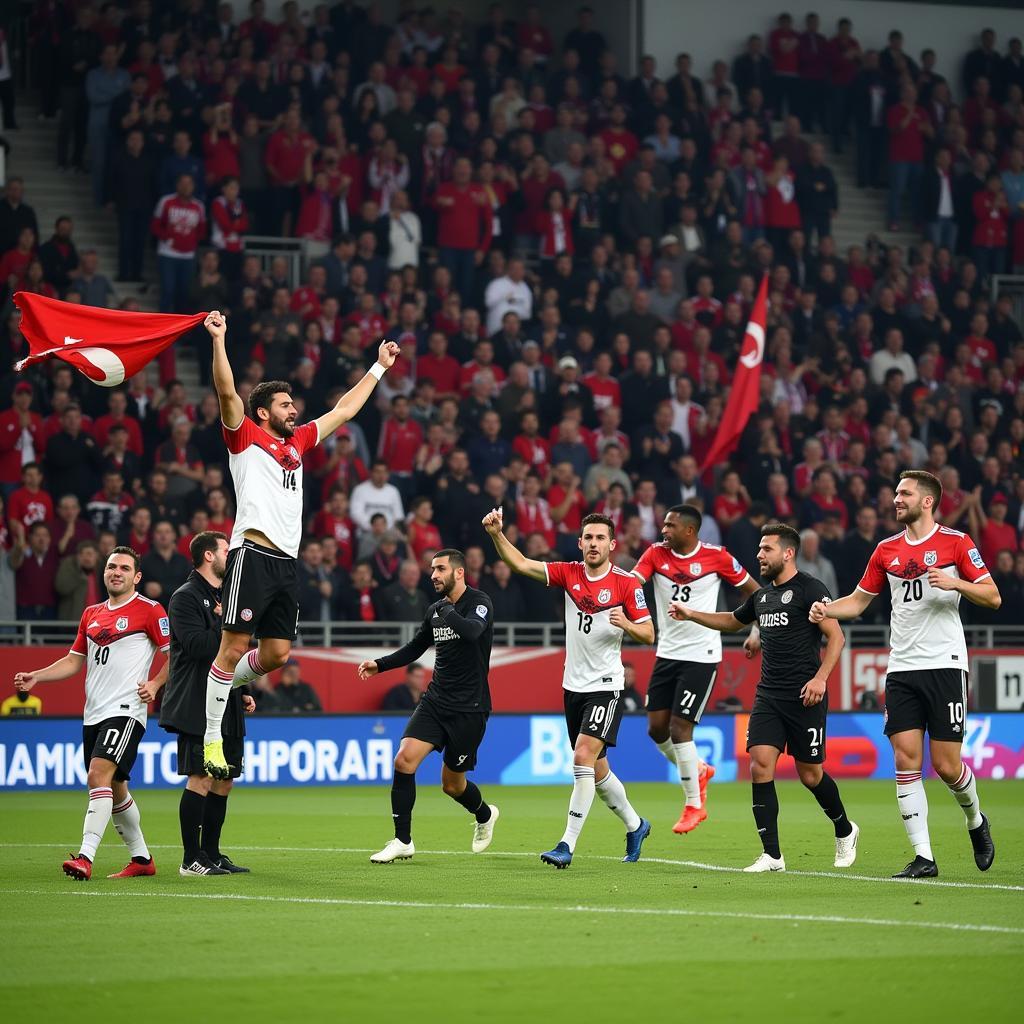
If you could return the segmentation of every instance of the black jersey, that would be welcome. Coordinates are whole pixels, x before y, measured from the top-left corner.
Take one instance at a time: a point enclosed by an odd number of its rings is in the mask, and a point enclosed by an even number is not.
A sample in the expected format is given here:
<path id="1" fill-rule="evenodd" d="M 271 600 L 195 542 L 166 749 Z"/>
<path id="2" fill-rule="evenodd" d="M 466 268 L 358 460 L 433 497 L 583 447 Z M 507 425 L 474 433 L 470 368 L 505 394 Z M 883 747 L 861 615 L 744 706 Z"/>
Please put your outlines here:
<path id="1" fill-rule="evenodd" d="M 762 650 L 761 691 L 780 698 L 797 699 L 803 686 L 817 674 L 820 666 L 820 652 L 823 636 L 819 625 L 810 622 L 808 616 L 812 604 L 817 601 L 831 601 L 831 596 L 823 583 L 803 572 L 799 572 L 784 584 L 771 584 L 751 594 L 733 614 L 741 623 L 748 624 L 756 621 L 760 631 Z"/>
<path id="2" fill-rule="evenodd" d="M 454 605 L 445 599 L 430 606 L 422 624 L 410 643 L 393 654 L 376 659 L 378 670 L 384 671 L 410 664 L 422 655 L 433 642 L 435 648 L 435 664 L 431 683 L 422 698 L 446 710 L 457 711 L 490 712 L 491 706 L 488 679 L 489 661 L 493 637 L 493 606 L 491 600 L 484 592 L 469 587 Z"/>

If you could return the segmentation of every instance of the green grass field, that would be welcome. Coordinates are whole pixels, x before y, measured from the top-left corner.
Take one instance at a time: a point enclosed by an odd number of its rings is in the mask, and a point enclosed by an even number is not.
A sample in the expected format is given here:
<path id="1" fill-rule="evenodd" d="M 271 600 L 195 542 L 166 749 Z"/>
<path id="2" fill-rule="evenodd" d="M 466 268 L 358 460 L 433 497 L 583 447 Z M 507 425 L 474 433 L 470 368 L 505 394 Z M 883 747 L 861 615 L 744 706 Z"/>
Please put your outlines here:
<path id="1" fill-rule="evenodd" d="M 569 787 L 484 789 L 503 814 L 490 852 L 470 854 L 471 818 L 438 791 L 421 783 L 414 822 L 416 860 L 379 868 L 367 859 L 391 834 L 386 788 L 237 790 L 232 797 L 222 847 L 254 873 L 226 878 L 179 878 L 177 792 L 138 792 L 142 820 L 160 872 L 155 878 L 107 881 L 128 857 L 111 826 L 90 883 L 72 883 L 59 869 L 67 850 L 77 850 L 85 794 L 7 794 L 0 797 L 0 903 L 6 949 L 0 1010 L 6 1022 L 339 1020 L 422 1021 L 644 1020 L 658 1013 L 700 1022 L 743 1020 L 942 1021 L 968 1015 L 987 1022 L 1019 1019 L 1019 974 L 1024 945 L 1024 782 L 979 783 L 997 846 L 996 864 L 984 875 L 975 869 L 961 812 L 940 783 L 928 783 L 933 843 L 942 876 L 936 881 L 892 883 L 886 877 L 910 859 L 890 783 L 843 783 L 846 807 L 862 828 L 859 862 L 845 875 L 833 868 L 832 832 L 813 800 L 797 783 L 780 783 L 781 839 L 789 870 L 784 876 L 737 873 L 759 852 L 746 784 L 711 785 L 708 821 L 687 838 L 670 833 L 679 809 L 676 789 L 668 785 L 632 785 L 631 802 L 655 824 L 640 864 L 623 865 L 621 824 L 596 800 L 571 869 L 558 872 L 541 864 L 536 854 L 557 842 L 563 826 Z"/>

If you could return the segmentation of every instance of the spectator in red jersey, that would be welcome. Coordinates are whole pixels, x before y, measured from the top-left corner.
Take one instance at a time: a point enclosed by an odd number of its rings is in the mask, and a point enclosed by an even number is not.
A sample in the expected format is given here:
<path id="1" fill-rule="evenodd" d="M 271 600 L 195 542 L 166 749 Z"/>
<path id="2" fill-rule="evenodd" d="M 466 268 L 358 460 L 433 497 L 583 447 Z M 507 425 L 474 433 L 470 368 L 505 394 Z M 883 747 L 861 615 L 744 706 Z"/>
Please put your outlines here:
<path id="1" fill-rule="evenodd" d="M 109 469 L 103 473 L 103 487 L 91 498 L 86 507 L 86 513 L 96 533 L 103 531 L 119 532 L 127 516 L 128 510 L 135 504 L 132 498 L 125 490 L 124 479 L 117 470 Z"/>
<path id="2" fill-rule="evenodd" d="M 224 533 L 229 539 L 233 533 L 234 525 L 233 510 L 226 490 L 222 487 L 211 487 L 207 493 L 206 498 L 206 506 L 209 518 L 207 529 L 216 532 Z"/>
<path id="3" fill-rule="evenodd" d="M 310 151 L 302 186 L 295 232 L 295 236 L 306 241 L 311 258 L 321 258 L 328 253 L 333 234 L 335 200 L 330 191 L 328 173 L 324 170 L 312 171 L 312 153 Z"/>
<path id="4" fill-rule="evenodd" d="M 17 618 L 32 621 L 51 621 L 56 618 L 57 594 L 55 585 L 59 564 L 59 558 L 56 546 L 52 544 L 50 528 L 43 522 L 34 522 L 27 532 L 27 545 L 25 531 L 19 528 L 14 534 L 15 542 L 11 552 L 10 563 L 16 572 Z"/>
<path id="5" fill-rule="evenodd" d="M 995 565 L 999 551 L 1006 549 L 1016 551 L 1019 546 L 1019 538 L 1015 527 L 1006 521 L 1009 504 L 1006 494 L 998 490 L 992 495 L 986 512 L 981 501 L 977 500 L 973 503 L 970 514 L 970 535 L 977 541 L 983 559 L 987 565 Z M 980 499 L 980 487 L 975 492 Z"/>
<path id="6" fill-rule="evenodd" d="M 95 539 L 96 534 L 90 523 L 81 517 L 81 505 L 75 495 L 64 495 L 58 500 L 56 508 L 56 517 L 53 524 L 53 535 L 57 540 L 58 555 L 62 558 L 74 552 L 82 541 Z"/>
<path id="7" fill-rule="evenodd" d="M 557 527 L 557 548 L 564 558 L 574 558 L 573 550 L 578 551 L 577 541 L 582 517 L 587 513 L 587 504 L 582 489 L 582 480 L 575 474 L 572 463 L 565 461 L 556 464 L 553 468 L 553 482 L 547 491 L 545 497 L 551 512 L 551 517 Z"/>
<path id="8" fill-rule="evenodd" d="M 830 114 L 829 123 L 833 152 L 841 154 L 853 110 L 852 101 L 852 85 L 857 75 L 863 54 L 859 43 L 852 33 L 852 24 L 849 18 L 839 18 L 837 25 L 837 34 L 829 41 L 827 55 L 829 70 L 829 104 Z"/>
<path id="9" fill-rule="evenodd" d="M 132 548 L 141 556 L 147 555 L 151 548 L 152 513 L 148 505 L 136 505 L 129 514 L 129 526 L 118 538 L 118 542 Z"/>
<path id="10" fill-rule="evenodd" d="M 1000 174 L 994 171 L 987 176 L 985 188 L 976 192 L 972 203 L 975 227 L 972 237 L 972 255 L 982 281 L 987 281 L 990 275 L 1004 273 L 1006 265 L 1006 249 L 1008 240 L 1009 208 Z"/>
<path id="11" fill-rule="evenodd" d="M 436 330 L 430 333 L 427 344 L 427 353 L 418 359 L 416 365 L 416 378 L 430 381 L 435 385 L 437 399 L 449 396 L 458 396 L 460 389 L 461 366 L 452 356 L 448 355 L 448 339 L 444 332 Z"/>
<path id="12" fill-rule="evenodd" d="M 451 181 L 439 184 L 434 195 L 434 204 L 438 211 L 437 236 L 441 263 L 450 272 L 454 286 L 462 296 L 468 297 L 472 291 L 476 268 L 482 264 L 484 255 L 490 246 L 492 234 L 492 216 L 482 187 L 471 181 L 472 165 L 468 159 L 460 158 L 455 161 Z"/>
<path id="13" fill-rule="evenodd" d="M 250 227 L 249 213 L 240 195 L 240 183 L 237 177 L 231 176 L 221 182 L 221 194 L 214 199 L 211 205 L 211 242 L 220 254 L 220 264 L 229 283 L 234 286 L 240 275 L 243 249 L 243 237 Z"/>
<path id="14" fill-rule="evenodd" d="M 749 494 L 741 481 L 739 473 L 734 470 L 729 470 L 723 474 L 719 484 L 719 492 L 715 498 L 712 509 L 713 516 L 724 534 L 733 524 L 744 515 L 751 503 Z"/>
<path id="15" fill-rule="evenodd" d="M 123 391 L 116 390 L 110 393 L 107 403 L 108 412 L 95 421 L 93 435 L 100 448 L 104 450 L 108 447 L 110 431 L 115 425 L 124 427 L 128 436 L 128 450 L 141 458 L 144 454 L 142 429 L 137 419 L 127 413 L 128 404 L 127 397 Z"/>
<path id="16" fill-rule="evenodd" d="M 22 466 L 20 474 L 22 486 L 11 492 L 8 501 L 8 518 L 12 524 L 16 522 L 26 529 L 38 521 L 49 524 L 54 520 L 54 508 L 51 496 L 43 487 L 43 473 L 38 463 L 30 462 Z"/>
<path id="17" fill-rule="evenodd" d="M 23 466 L 36 460 L 43 455 L 43 420 L 39 414 L 31 410 L 34 392 L 32 385 L 27 381 L 22 380 L 17 383 L 14 388 L 11 408 L 0 413 L 0 489 L 6 497 L 17 487 L 21 479 Z"/>
<path id="18" fill-rule="evenodd" d="M 787 12 L 778 17 L 777 26 L 769 35 L 769 54 L 774 70 L 774 78 L 773 85 L 775 94 L 771 104 L 779 114 L 794 115 L 800 110 L 799 54 L 800 38 L 794 29 L 792 18 Z"/>
<path id="19" fill-rule="evenodd" d="M 848 529 L 848 510 L 845 503 L 839 495 L 836 475 L 831 469 L 822 467 L 815 471 L 812 480 L 812 490 L 801 511 L 801 523 L 805 526 L 813 526 L 820 522 L 827 513 L 838 516 L 844 530 Z"/>
<path id="20" fill-rule="evenodd" d="M 410 417 L 410 403 L 405 395 L 395 395 L 391 400 L 391 412 L 382 425 L 379 441 L 377 457 L 390 467 L 390 482 L 397 487 L 406 502 L 412 497 L 412 486 L 416 455 L 423 441 L 423 431 L 419 423 Z"/>
<path id="21" fill-rule="evenodd" d="M 774 162 L 772 171 L 766 176 L 766 194 L 764 204 L 764 222 L 768 240 L 776 251 L 782 252 L 786 251 L 789 233 L 800 228 L 802 223 L 795 183 L 795 175 L 790 168 L 788 159 L 784 156 L 779 156 Z"/>
<path id="22" fill-rule="evenodd" d="M 214 107 L 212 123 L 203 137 L 202 143 L 206 178 L 207 194 L 213 194 L 216 185 L 227 177 L 237 178 L 240 173 L 239 152 L 239 140 L 231 123 L 232 112 L 230 103 L 223 103 Z"/>
<path id="23" fill-rule="evenodd" d="M 420 496 L 411 505 L 411 518 L 407 526 L 407 543 L 410 551 L 417 561 L 421 561 L 425 553 L 443 548 L 441 533 L 433 521 L 433 505 L 429 498 Z"/>
<path id="24" fill-rule="evenodd" d="M 205 471 L 195 446 L 191 444 L 192 422 L 184 416 L 172 421 L 170 438 L 158 448 L 155 456 L 157 468 L 161 470 L 167 475 L 169 496 L 180 498 L 194 490 L 201 483 Z"/>
<path id="25" fill-rule="evenodd" d="M 312 525 L 312 533 L 322 540 L 329 538 L 333 540 L 337 547 L 337 565 L 347 571 L 352 568 L 356 539 L 356 526 L 349 516 L 349 503 L 347 493 L 340 487 L 335 485 L 330 492 L 327 504 L 317 512 Z"/>
<path id="26" fill-rule="evenodd" d="M 0 282 L 4 282 L 11 291 L 18 289 L 21 284 L 28 266 L 36 257 L 36 234 L 29 226 L 21 229 L 15 247 L 5 252 L 0 259 Z"/>
<path id="27" fill-rule="evenodd" d="M 545 208 L 539 216 L 538 223 L 541 238 L 540 255 L 542 261 L 550 261 L 545 265 L 550 266 L 556 256 L 562 253 L 574 254 L 575 250 L 572 233 L 571 214 L 567 208 L 565 193 L 560 187 L 554 187 L 548 192 L 545 203 Z"/>
<path id="28" fill-rule="evenodd" d="M 912 221 L 917 221 L 921 215 L 918 206 L 920 184 L 922 179 L 925 154 L 925 140 L 934 138 L 934 130 L 926 111 L 917 104 L 917 89 L 907 81 L 901 88 L 900 103 L 889 108 L 887 115 L 887 124 L 889 139 L 890 190 L 888 200 L 889 231 L 898 230 L 898 222 L 903 193 L 908 191 L 912 212 Z"/>
<path id="29" fill-rule="evenodd" d="M 540 420 L 536 411 L 526 410 L 519 416 L 520 432 L 514 439 L 512 445 L 513 452 L 522 458 L 531 471 L 536 472 L 542 479 L 546 479 L 550 471 L 551 449 L 549 441 L 540 435 Z"/>
<path id="30" fill-rule="evenodd" d="M 281 127 L 270 136 L 265 153 L 265 162 L 273 191 L 275 234 L 291 235 L 299 209 L 300 200 L 299 187 L 303 180 L 309 156 L 316 148 L 316 142 L 310 134 L 302 130 L 302 124 L 299 112 L 293 108 L 286 113 Z"/>

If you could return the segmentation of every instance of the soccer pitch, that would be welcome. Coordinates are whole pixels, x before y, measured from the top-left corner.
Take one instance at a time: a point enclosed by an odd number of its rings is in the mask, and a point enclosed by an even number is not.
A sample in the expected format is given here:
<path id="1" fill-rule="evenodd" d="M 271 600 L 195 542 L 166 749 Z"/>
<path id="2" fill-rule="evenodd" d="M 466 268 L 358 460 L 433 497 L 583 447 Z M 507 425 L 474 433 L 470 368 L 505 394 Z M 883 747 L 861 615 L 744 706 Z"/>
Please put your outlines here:
<path id="1" fill-rule="evenodd" d="M 537 858 L 562 835 L 569 787 L 484 787 L 485 796 L 502 809 L 493 847 L 482 856 L 469 853 L 472 818 L 425 780 L 435 773 L 424 771 L 414 818 L 415 860 L 379 868 L 367 862 L 390 836 L 389 798 L 385 787 L 235 790 L 221 846 L 253 874 L 212 878 L 180 878 L 176 791 L 138 791 L 143 825 L 158 867 L 157 877 L 107 881 L 129 858 L 112 825 L 99 852 L 93 882 L 77 884 L 61 875 L 60 863 L 78 841 L 86 794 L 46 793 L 0 795 L 0 901 L 7 951 L 1 1007 L 5 1021 L 343 1020 L 492 1021 L 573 1019 L 641 1021 L 654 1012 L 697 1021 L 894 1020 L 1019 1019 L 1019 974 L 1024 936 L 1024 781 L 978 783 L 998 851 L 991 871 L 976 870 L 961 812 L 940 782 L 927 783 L 939 880 L 891 883 L 887 877 L 911 859 L 890 782 L 840 782 L 847 809 L 862 829 L 858 862 L 848 873 L 833 869 L 833 836 L 814 800 L 795 782 L 779 782 L 781 842 L 789 870 L 783 876 L 738 873 L 759 852 L 746 783 L 710 785 L 708 821 L 688 837 L 672 835 L 680 798 L 671 785 L 630 785 L 632 803 L 655 824 L 640 864 L 622 864 L 622 824 L 596 801 L 570 869 L 556 872 Z"/>

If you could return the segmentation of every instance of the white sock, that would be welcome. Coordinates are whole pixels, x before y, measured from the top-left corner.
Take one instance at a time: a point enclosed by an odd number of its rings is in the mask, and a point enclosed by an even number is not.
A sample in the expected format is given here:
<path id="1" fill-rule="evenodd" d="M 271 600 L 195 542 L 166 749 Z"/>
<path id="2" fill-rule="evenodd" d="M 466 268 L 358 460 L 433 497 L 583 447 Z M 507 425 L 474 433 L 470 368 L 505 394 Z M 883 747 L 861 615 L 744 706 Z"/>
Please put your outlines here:
<path id="1" fill-rule="evenodd" d="M 982 816 L 977 792 L 975 776 L 969 766 L 963 763 L 960 777 L 956 783 L 948 787 L 965 814 L 968 829 L 974 829 L 982 825 Z"/>
<path id="2" fill-rule="evenodd" d="M 125 801 L 112 811 L 115 827 L 128 848 L 131 857 L 150 859 L 150 854 L 141 829 L 141 819 L 138 807 L 129 792 L 126 796 Z"/>
<path id="3" fill-rule="evenodd" d="M 221 727 L 226 708 L 226 702 L 232 686 L 232 676 L 213 663 L 207 678 L 206 691 L 206 729 L 204 737 L 205 743 L 218 741 L 222 739 Z"/>
<path id="4" fill-rule="evenodd" d="M 677 765 L 677 760 L 675 750 L 671 739 L 666 739 L 656 743 L 657 748 L 671 765 Z"/>
<path id="5" fill-rule="evenodd" d="M 237 687 L 246 685 L 267 673 L 260 661 L 258 649 L 254 648 L 246 653 L 237 663 L 232 678 L 232 686 Z"/>
<path id="6" fill-rule="evenodd" d="M 113 806 L 112 791 L 109 787 L 98 787 L 89 790 L 89 806 L 84 820 L 83 835 L 80 852 L 92 862 L 95 858 L 96 852 L 102 840 L 103 835 L 110 821 Z"/>
<path id="7" fill-rule="evenodd" d="M 624 823 L 627 832 L 632 832 L 639 828 L 641 820 L 629 802 L 624 786 L 610 769 L 605 777 L 596 784 L 596 793 L 610 810 L 614 812 Z"/>
<path id="8" fill-rule="evenodd" d="M 574 769 L 574 785 L 570 802 L 566 828 L 561 841 L 568 844 L 570 851 L 574 851 L 576 843 L 592 804 L 595 794 L 595 773 L 593 768 L 576 765 Z"/>
<path id="9" fill-rule="evenodd" d="M 914 772 L 896 772 L 898 804 L 906 832 L 916 854 L 928 860 L 934 860 L 931 848 L 928 827 L 928 803 L 920 771 Z"/>
<path id="10" fill-rule="evenodd" d="M 701 807 L 699 784 L 699 769 L 700 761 L 695 741 L 686 742 L 673 744 L 681 785 L 685 795 L 685 806 Z"/>

